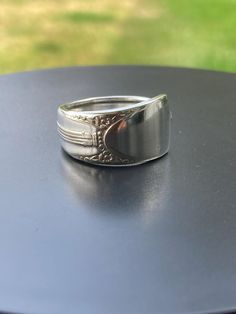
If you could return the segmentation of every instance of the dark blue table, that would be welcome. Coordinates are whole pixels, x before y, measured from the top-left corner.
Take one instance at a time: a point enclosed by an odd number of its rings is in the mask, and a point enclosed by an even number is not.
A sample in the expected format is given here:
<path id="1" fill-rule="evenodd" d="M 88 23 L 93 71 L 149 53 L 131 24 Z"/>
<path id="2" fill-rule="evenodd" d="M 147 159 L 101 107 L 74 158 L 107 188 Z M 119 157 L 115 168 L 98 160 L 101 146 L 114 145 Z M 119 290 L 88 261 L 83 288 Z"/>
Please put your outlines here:
<path id="1" fill-rule="evenodd" d="M 5 75 L 0 77 L 0 102 L 1 106 L 0 145 L 1 178 L 0 183 L 0 309 L 17 313 L 68 314 L 133 314 L 219 312 L 236 309 L 236 75 L 206 71 L 171 68 L 128 66 L 112 67 L 88 67 L 70 68 Z M 134 94 L 146 96 L 152 96 L 167 92 L 173 113 L 171 152 L 162 159 L 139 166 L 122 169 L 94 167 L 76 161 L 65 155 L 60 148 L 56 128 L 56 111 L 58 104 L 85 97 L 118 94 Z"/>

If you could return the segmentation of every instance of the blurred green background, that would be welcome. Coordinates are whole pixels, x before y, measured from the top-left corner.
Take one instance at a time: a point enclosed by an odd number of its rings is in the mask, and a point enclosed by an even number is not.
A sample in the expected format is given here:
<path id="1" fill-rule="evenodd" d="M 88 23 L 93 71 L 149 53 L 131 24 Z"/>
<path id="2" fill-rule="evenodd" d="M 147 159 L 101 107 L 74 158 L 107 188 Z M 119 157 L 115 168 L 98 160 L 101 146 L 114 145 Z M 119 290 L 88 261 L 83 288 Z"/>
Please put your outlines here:
<path id="1" fill-rule="evenodd" d="M 229 71 L 236 72 L 236 0 L 96 0 L 0 0 L 0 73 L 7 73 L 16 71 L 40 68 L 76 65 L 101 64 L 152 64 L 194 67 Z"/>

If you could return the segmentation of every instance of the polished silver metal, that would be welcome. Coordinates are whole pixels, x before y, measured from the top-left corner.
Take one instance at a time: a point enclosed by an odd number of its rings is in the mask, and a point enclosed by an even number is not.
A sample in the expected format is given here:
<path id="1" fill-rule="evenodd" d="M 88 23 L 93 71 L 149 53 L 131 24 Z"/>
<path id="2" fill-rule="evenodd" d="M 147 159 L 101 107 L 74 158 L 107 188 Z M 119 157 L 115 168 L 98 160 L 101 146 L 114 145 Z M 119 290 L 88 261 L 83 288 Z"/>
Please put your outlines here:
<path id="1" fill-rule="evenodd" d="M 169 149 L 170 133 L 170 122 L 171 116 L 166 95 L 161 95 L 151 98 L 136 96 L 112 96 L 88 98 L 59 106 L 58 111 L 58 119 L 57 123 L 62 147 L 68 154 L 77 159 L 98 165 L 109 166 L 124 166 L 141 164 L 160 157 L 167 153 Z"/>

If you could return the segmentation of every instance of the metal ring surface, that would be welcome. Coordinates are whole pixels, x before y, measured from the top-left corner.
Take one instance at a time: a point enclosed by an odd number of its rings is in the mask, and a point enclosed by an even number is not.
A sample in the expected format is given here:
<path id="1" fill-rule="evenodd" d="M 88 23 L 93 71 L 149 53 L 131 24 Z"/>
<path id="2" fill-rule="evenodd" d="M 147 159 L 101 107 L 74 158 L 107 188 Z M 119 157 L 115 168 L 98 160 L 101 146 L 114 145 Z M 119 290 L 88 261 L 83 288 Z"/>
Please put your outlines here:
<path id="1" fill-rule="evenodd" d="M 110 96 L 89 98 L 62 105 L 58 107 L 58 119 L 57 123 L 62 147 L 68 154 L 77 159 L 98 165 L 117 166 L 137 165 L 160 157 L 167 153 L 169 149 L 170 127 L 170 119 L 171 117 L 166 95 L 161 95 L 151 98 L 136 96 Z"/>

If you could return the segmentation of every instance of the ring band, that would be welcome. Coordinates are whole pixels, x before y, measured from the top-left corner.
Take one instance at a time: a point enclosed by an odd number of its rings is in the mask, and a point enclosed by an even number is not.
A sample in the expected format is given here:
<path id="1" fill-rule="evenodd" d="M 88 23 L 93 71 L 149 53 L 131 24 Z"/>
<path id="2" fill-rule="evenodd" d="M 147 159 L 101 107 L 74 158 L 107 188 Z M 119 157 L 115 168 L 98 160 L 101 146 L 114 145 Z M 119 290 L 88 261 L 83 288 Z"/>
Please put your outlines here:
<path id="1" fill-rule="evenodd" d="M 160 95 L 153 98 L 142 97 L 138 96 L 112 96 L 88 98 L 59 106 L 58 111 L 58 119 L 57 123 L 62 147 L 68 154 L 77 159 L 98 165 L 114 166 L 135 165 L 143 163 L 160 157 L 167 153 L 169 148 L 170 128 L 170 120 L 171 116 L 166 95 Z"/>

